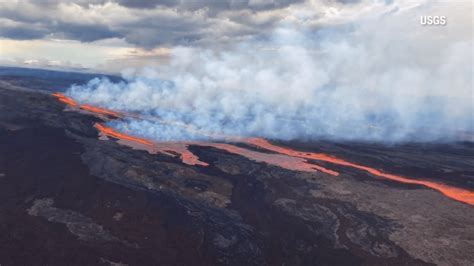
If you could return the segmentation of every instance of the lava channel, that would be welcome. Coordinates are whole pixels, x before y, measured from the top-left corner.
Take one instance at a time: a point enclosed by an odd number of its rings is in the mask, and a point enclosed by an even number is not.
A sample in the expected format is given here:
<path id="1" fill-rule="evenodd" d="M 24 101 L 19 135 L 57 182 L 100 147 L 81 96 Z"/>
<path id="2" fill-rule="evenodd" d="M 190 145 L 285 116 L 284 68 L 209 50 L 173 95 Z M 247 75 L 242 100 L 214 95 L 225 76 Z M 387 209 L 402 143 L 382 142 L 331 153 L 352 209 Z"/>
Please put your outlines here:
<path id="1" fill-rule="evenodd" d="M 318 165 L 307 162 L 307 159 L 281 154 L 273 154 L 258 152 L 243 148 L 233 145 L 222 143 L 198 143 L 195 145 L 212 147 L 245 157 L 253 161 L 262 162 L 273 165 L 278 166 L 285 169 L 299 171 L 311 172 L 315 172 L 319 171 L 333 176 L 337 176 L 340 174 L 338 172 L 330 170 Z"/>
<path id="2" fill-rule="evenodd" d="M 279 154 L 271 154 L 254 151 L 228 144 L 222 143 L 200 142 L 154 142 L 115 131 L 113 128 L 106 127 L 96 122 L 95 128 L 105 135 L 111 137 L 124 141 L 126 141 L 122 143 L 133 148 L 145 149 L 151 153 L 155 153 L 159 152 L 167 155 L 174 156 L 178 155 L 183 163 L 190 165 L 195 165 L 208 166 L 208 163 L 200 161 L 199 158 L 188 149 L 189 145 L 193 145 L 205 147 L 212 147 L 245 157 L 251 160 L 278 166 L 285 169 L 298 171 L 313 172 L 319 171 L 334 176 L 338 176 L 337 172 L 325 168 L 308 162 L 306 159 Z M 136 147 L 136 143 L 144 146 L 140 147 Z"/>
<path id="3" fill-rule="evenodd" d="M 314 172 L 319 171 L 336 177 L 339 173 L 309 162 L 306 160 L 316 160 L 323 161 L 364 171 L 376 176 L 401 183 L 419 185 L 433 189 L 452 199 L 472 205 L 474 205 L 474 192 L 467 190 L 429 181 L 413 179 L 397 175 L 385 173 L 381 171 L 371 167 L 349 162 L 323 153 L 302 152 L 274 145 L 264 139 L 256 138 L 243 139 L 242 142 L 261 148 L 278 153 L 279 154 L 271 154 L 253 151 L 232 145 L 228 144 L 220 143 L 191 142 L 187 143 L 183 142 L 157 143 L 144 139 L 117 132 L 113 129 L 96 123 L 95 128 L 105 135 L 111 137 L 124 141 L 126 145 L 133 146 L 133 143 L 143 145 L 146 150 L 153 153 L 160 152 L 169 155 L 179 154 L 182 161 L 187 164 L 207 166 L 208 164 L 199 160 L 198 157 L 188 150 L 188 146 L 192 144 L 195 145 L 212 147 L 243 156 L 254 161 L 263 162 L 291 170 Z M 87 105 L 80 105 L 79 108 L 95 113 L 108 115 L 117 118 L 122 117 L 119 113 Z M 67 97 L 60 93 L 53 93 L 52 95 L 62 102 L 73 107 L 79 106 L 73 99 Z"/>
<path id="4" fill-rule="evenodd" d="M 85 104 L 80 105 L 76 103 L 73 99 L 68 97 L 63 94 L 59 93 L 53 93 L 52 96 L 56 97 L 58 100 L 62 102 L 71 107 L 77 107 L 82 110 L 87 111 L 91 113 L 110 116 L 114 118 L 119 118 L 123 116 L 120 113 L 113 111 L 93 106 Z"/>
<path id="5" fill-rule="evenodd" d="M 77 103 L 72 99 L 60 93 L 52 93 L 52 96 L 56 97 L 59 101 L 64 103 L 69 106 L 74 107 L 78 106 L 77 105 Z"/>
<path id="6" fill-rule="evenodd" d="M 367 172 L 373 175 L 397 182 L 408 184 L 421 185 L 438 191 L 446 196 L 455 200 L 469 204 L 474 206 L 474 192 L 464 189 L 454 187 L 430 181 L 413 179 L 393 174 L 388 174 L 374 168 L 349 162 L 326 154 L 320 153 L 302 152 L 274 145 L 263 139 L 259 138 L 253 138 L 245 140 L 245 142 L 254 146 L 281 154 L 285 154 L 289 156 L 322 161 L 353 168 Z"/>
<path id="7" fill-rule="evenodd" d="M 195 165 L 208 166 L 208 164 L 199 160 L 199 158 L 190 151 L 188 149 L 188 144 L 179 142 L 154 142 L 141 138 L 136 137 L 115 131 L 114 128 L 106 127 L 98 123 L 97 122 L 94 126 L 100 133 L 106 136 L 115 138 L 122 142 L 124 145 L 139 149 L 144 149 L 153 154 L 160 153 L 168 155 L 173 157 L 178 155 L 183 163 L 190 165 Z"/>
<path id="8" fill-rule="evenodd" d="M 121 117 L 121 114 L 117 112 L 112 111 L 105 109 L 96 107 L 89 105 L 84 104 L 79 106 L 80 109 L 88 111 L 94 113 L 98 114 L 107 115 L 112 117 L 117 118 Z"/>
<path id="9" fill-rule="evenodd" d="M 118 132 L 109 127 L 106 127 L 98 123 L 95 123 L 94 126 L 98 131 L 107 136 L 122 140 L 130 141 L 131 142 L 141 144 L 147 146 L 154 146 L 153 142 L 147 140 L 142 138 L 136 137 L 121 133 Z"/>

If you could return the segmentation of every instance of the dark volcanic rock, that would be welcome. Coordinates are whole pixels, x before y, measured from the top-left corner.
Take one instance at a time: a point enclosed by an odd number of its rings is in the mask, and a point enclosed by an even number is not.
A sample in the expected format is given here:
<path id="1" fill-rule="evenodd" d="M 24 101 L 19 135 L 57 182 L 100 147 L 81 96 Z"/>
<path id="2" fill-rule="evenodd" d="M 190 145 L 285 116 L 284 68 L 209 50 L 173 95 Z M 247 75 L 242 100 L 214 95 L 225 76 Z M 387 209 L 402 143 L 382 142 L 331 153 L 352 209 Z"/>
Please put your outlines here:
<path id="1" fill-rule="evenodd" d="M 32 206 L 27 211 L 29 215 L 42 217 L 51 222 L 60 223 L 65 224 L 70 232 L 75 235 L 81 240 L 103 242 L 114 241 L 121 242 L 118 238 L 114 237 L 101 226 L 93 222 L 90 218 L 86 217 L 79 213 L 72 211 L 59 209 L 52 206 L 54 202 L 54 199 L 45 198 L 35 200 Z"/>
<path id="2" fill-rule="evenodd" d="M 454 201 L 434 191 L 417 186 L 398 184 L 373 177 L 360 171 L 329 165 L 341 173 L 338 177 L 317 173 L 295 172 L 257 162 L 213 148 L 193 146 L 189 149 L 207 163 L 208 167 L 184 165 L 178 158 L 131 149 L 112 140 L 99 140 L 93 125 L 99 118 L 71 111 L 47 94 L 0 82 L 0 246 L 0 265 L 423 265 L 431 263 L 442 265 L 471 265 L 474 260 L 474 211 L 472 206 Z M 402 174 L 426 177 L 441 180 L 441 169 L 463 176 L 455 182 L 453 173 L 446 182 L 470 188 L 473 164 L 467 158 L 474 152 L 472 144 L 425 146 L 417 152 L 416 146 L 390 147 L 371 145 L 322 142 L 317 144 L 283 143 L 314 151 L 320 150 L 345 158 Z"/>

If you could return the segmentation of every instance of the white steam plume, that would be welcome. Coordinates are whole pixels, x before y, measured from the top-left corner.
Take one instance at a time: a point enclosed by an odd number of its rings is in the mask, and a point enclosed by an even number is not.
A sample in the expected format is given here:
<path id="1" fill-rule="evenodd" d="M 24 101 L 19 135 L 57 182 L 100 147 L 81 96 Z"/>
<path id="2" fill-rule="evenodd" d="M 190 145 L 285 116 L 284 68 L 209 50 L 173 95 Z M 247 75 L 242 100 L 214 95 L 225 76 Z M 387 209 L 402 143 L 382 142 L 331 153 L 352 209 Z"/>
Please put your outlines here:
<path id="1" fill-rule="evenodd" d="M 170 65 L 144 70 L 137 74 L 124 75 L 126 82 L 118 83 L 96 79 L 85 85 L 71 87 L 67 93 L 76 100 L 116 110 L 140 112 L 145 115 L 188 124 L 207 133 L 246 136 L 259 136 L 278 139 L 319 138 L 378 141 L 410 141 L 453 140 L 459 132 L 472 132 L 474 128 L 472 74 L 473 76 L 472 27 L 458 16 L 450 17 L 448 8 L 441 15 L 448 15 L 448 26 L 421 26 L 419 20 L 419 15 L 433 15 L 435 9 L 417 8 L 406 12 L 396 11 L 352 24 L 313 31 L 288 26 L 277 29 L 270 40 L 241 43 L 225 50 L 178 47 L 172 50 Z M 176 126 L 150 120 L 115 121 L 112 126 L 134 134 L 158 140 L 183 140 L 203 137 Z"/>

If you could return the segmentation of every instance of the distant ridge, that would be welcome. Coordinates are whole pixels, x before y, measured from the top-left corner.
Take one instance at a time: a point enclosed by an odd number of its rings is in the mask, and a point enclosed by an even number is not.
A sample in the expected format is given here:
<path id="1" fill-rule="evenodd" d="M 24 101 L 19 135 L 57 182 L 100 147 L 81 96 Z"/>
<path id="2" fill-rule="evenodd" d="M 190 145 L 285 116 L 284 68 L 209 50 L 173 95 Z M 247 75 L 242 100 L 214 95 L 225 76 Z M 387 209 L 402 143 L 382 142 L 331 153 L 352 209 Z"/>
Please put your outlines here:
<path id="1" fill-rule="evenodd" d="M 90 80 L 98 77 L 101 78 L 107 78 L 115 82 L 124 81 L 121 77 L 108 74 L 65 71 L 33 68 L 13 67 L 0 66 L 0 79 L 8 82 L 14 85 L 21 86 L 32 87 L 35 89 L 53 91 L 63 91 L 74 84 L 82 84 L 86 83 Z M 23 77 L 20 79 L 17 77 Z"/>

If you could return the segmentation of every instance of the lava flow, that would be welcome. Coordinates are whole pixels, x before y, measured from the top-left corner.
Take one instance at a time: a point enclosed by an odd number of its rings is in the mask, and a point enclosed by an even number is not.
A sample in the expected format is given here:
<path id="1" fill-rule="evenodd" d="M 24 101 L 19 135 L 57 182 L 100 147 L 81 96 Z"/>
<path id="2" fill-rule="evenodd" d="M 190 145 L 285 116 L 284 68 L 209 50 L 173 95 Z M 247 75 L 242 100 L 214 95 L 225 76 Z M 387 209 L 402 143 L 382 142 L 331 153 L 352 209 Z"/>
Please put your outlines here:
<path id="1" fill-rule="evenodd" d="M 134 137 L 126 134 L 120 133 L 112 129 L 113 128 L 106 127 L 98 123 L 97 123 L 93 125 L 98 131 L 105 135 L 115 138 L 141 144 L 148 146 L 153 146 L 153 142 L 146 140 L 142 138 Z"/>
<path id="2" fill-rule="evenodd" d="M 206 146 L 224 150 L 230 153 L 237 154 L 258 162 L 263 162 L 290 170 L 312 172 L 320 171 L 330 175 L 337 176 L 337 172 L 325 168 L 308 162 L 304 159 L 281 155 L 262 153 L 249 150 L 228 144 L 220 143 L 196 142 L 153 142 L 118 132 L 111 128 L 95 123 L 95 128 L 104 135 L 121 140 L 124 144 L 135 148 L 144 149 L 152 153 L 158 152 L 172 156 L 178 155 L 183 163 L 190 165 L 195 165 L 208 166 L 207 163 L 200 161 L 198 157 L 188 150 L 188 146 L 192 144 L 200 146 Z M 113 118 L 119 118 L 126 115 L 112 111 L 85 104 L 79 105 L 72 99 L 60 93 L 53 93 L 52 95 L 62 102 L 72 107 L 76 107 L 97 114 L 107 115 Z M 170 124 L 182 127 L 192 132 L 207 136 L 211 138 L 216 136 L 200 132 L 188 125 L 176 122 L 163 121 L 159 118 L 156 122 Z M 136 115 L 130 114 L 126 116 L 138 118 Z M 135 144 L 144 145 L 138 148 Z"/>
<path id="3" fill-rule="evenodd" d="M 467 190 L 429 181 L 413 179 L 393 174 L 388 174 L 371 167 L 349 162 L 323 153 L 302 152 L 274 145 L 264 139 L 256 138 L 242 139 L 241 142 L 277 153 L 272 154 L 254 151 L 229 144 L 222 143 L 200 142 L 154 142 L 141 138 L 132 136 L 118 132 L 110 128 L 97 123 L 93 126 L 104 135 L 115 138 L 129 143 L 123 143 L 132 146 L 135 144 L 143 145 L 146 150 L 154 153 L 158 152 L 172 156 L 179 155 L 184 164 L 195 165 L 208 166 L 208 164 L 202 161 L 188 149 L 189 145 L 212 147 L 245 157 L 252 160 L 278 166 L 286 169 L 299 171 L 314 172 L 319 171 L 334 176 L 339 176 L 338 172 L 331 170 L 307 161 L 312 160 L 322 161 L 353 168 L 364 171 L 373 175 L 397 182 L 408 184 L 421 185 L 439 191 L 444 195 L 455 200 L 469 204 L 474 206 L 474 192 Z M 70 106 L 75 107 L 98 114 L 107 115 L 115 118 L 119 118 L 124 116 L 118 113 L 88 105 L 79 105 L 73 100 L 59 93 L 52 94 L 60 101 Z"/>
<path id="4" fill-rule="evenodd" d="M 74 107 L 78 107 L 83 110 L 96 114 L 105 115 L 110 116 L 114 118 L 119 118 L 123 116 L 120 113 L 105 109 L 85 104 L 79 105 L 72 99 L 60 93 L 53 93 L 52 96 L 56 97 L 58 100 L 64 103 L 69 106 Z"/>
<path id="5" fill-rule="evenodd" d="M 117 118 L 121 117 L 121 115 L 119 113 L 112 111 L 96 107 L 89 105 L 84 104 L 79 106 L 80 109 L 88 111 L 94 113 L 106 115 L 111 116 Z"/>
<path id="6" fill-rule="evenodd" d="M 77 105 L 77 103 L 72 99 L 60 93 L 52 93 L 52 96 L 56 97 L 58 100 L 64 103 L 69 106 L 76 107 Z"/>
<path id="7" fill-rule="evenodd" d="M 199 160 L 199 158 L 188 149 L 188 143 L 180 142 L 155 142 L 155 152 L 159 152 L 168 155 L 173 156 L 178 155 L 183 163 L 190 165 L 195 165 L 208 166 L 209 164 L 205 162 Z"/>
<path id="8" fill-rule="evenodd" d="M 314 164 L 310 163 L 305 159 L 286 155 L 282 154 L 271 154 L 254 151 L 243 148 L 233 145 L 222 143 L 196 143 L 196 145 L 203 146 L 213 147 L 222 150 L 235 154 L 243 156 L 251 160 L 259 162 L 264 162 L 268 164 L 274 165 L 290 170 L 312 172 L 320 171 L 333 176 L 337 176 L 339 173 Z"/>
<path id="9" fill-rule="evenodd" d="M 288 148 L 281 147 L 274 145 L 263 139 L 257 138 L 252 138 L 245 141 L 247 143 L 267 150 L 295 157 L 303 158 L 322 161 L 349 167 L 365 171 L 373 175 L 385 178 L 394 181 L 402 183 L 420 185 L 439 191 L 446 196 L 461 202 L 467 203 L 474 206 L 474 192 L 467 190 L 425 180 L 418 180 L 396 175 L 384 173 L 374 168 L 349 162 L 326 154 L 318 153 L 313 153 L 296 151 Z"/>
<path id="10" fill-rule="evenodd" d="M 171 156 L 179 155 L 183 163 L 190 165 L 195 165 L 208 166 L 208 163 L 200 161 L 198 157 L 191 152 L 188 148 L 189 145 L 193 145 L 207 147 L 212 147 L 245 157 L 251 160 L 259 162 L 264 162 L 268 164 L 275 165 L 290 170 L 310 172 L 315 172 L 319 171 L 334 176 L 338 176 L 337 172 L 325 168 L 311 163 L 308 163 L 306 159 L 279 154 L 271 154 L 253 151 L 232 145 L 223 143 L 199 142 L 153 142 L 140 138 L 135 137 L 122 133 L 120 133 L 111 128 L 96 123 L 94 127 L 104 135 L 132 143 L 122 143 L 134 147 L 134 142 L 135 143 L 146 145 L 145 149 L 151 153 L 155 153 L 159 152 Z"/>
<path id="11" fill-rule="evenodd" d="M 170 156 L 174 156 L 178 155 L 183 163 L 190 165 L 195 165 L 208 166 L 208 164 L 204 162 L 200 161 L 198 157 L 188 150 L 188 144 L 176 142 L 177 143 L 169 142 L 154 142 L 141 138 L 135 137 L 122 133 L 120 133 L 109 127 L 106 127 L 98 123 L 97 122 L 94 126 L 100 133 L 106 136 L 115 138 L 121 141 L 126 141 L 122 144 L 133 147 L 133 148 L 144 149 L 151 153 L 155 153 L 159 152 Z M 134 145 L 136 144 L 143 145 L 142 147 Z"/>

